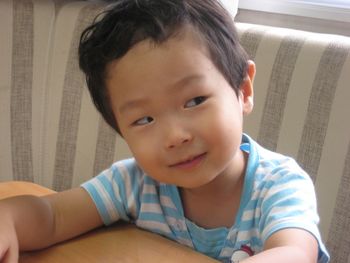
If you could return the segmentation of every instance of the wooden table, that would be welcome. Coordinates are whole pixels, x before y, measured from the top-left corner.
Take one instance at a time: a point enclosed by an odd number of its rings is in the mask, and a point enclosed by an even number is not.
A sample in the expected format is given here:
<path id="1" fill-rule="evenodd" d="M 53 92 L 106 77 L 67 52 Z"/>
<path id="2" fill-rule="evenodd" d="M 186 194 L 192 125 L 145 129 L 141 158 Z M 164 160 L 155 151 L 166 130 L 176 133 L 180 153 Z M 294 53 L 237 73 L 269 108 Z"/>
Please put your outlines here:
<path id="1" fill-rule="evenodd" d="M 33 252 L 21 253 L 19 263 L 60 263 L 67 262 L 72 263 L 77 262 L 106 263 L 110 262 L 135 263 L 139 262 L 145 263 L 150 262 L 155 263 L 160 262 L 175 263 L 191 262 L 212 263 L 216 261 L 204 255 L 198 253 L 189 248 L 152 233 L 141 230 L 132 225 L 124 223 L 119 223 L 113 226 L 101 228 L 90 232 L 79 237 L 53 246 L 49 248 Z M 0 199 L 12 196 L 24 194 L 28 194 L 40 196 L 49 194 L 55 192 L 51 190 L 32 183 L 24 182 L 8 182 L 4 183 L 0 183 Z"/>

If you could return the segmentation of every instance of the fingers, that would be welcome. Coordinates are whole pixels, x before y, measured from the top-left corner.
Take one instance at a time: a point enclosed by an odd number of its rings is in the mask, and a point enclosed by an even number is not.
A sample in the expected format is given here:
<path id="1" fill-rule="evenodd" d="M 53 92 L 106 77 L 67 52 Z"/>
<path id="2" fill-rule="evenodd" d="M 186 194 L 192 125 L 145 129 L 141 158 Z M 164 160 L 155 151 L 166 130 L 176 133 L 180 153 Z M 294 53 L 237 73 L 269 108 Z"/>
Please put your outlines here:
<path id="1" fill-rule="evenodd" d="M 12 241 L 8 247 L 7 249 L 1 248 L 0 249 L 0 263 L 18 263 L 19 253 L 18 244 L 16 241 Z"/>

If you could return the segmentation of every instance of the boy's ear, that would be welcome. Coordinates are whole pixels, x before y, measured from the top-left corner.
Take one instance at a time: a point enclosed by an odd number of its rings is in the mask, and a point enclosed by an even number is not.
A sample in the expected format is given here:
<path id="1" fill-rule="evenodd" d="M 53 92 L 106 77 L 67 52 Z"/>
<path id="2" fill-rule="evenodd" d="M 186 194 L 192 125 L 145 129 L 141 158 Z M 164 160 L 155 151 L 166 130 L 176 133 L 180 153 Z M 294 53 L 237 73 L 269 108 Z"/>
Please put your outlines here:
<path id="1" fill-rule="evenodd" d="M 256 69 L 254 61 L 248 60 L 248 66 L 246 75 L 240 87 L 240 91 L 241 99 L 243 114 L 248 114 L 252 111 L 254 103 L 253 100 L 254 91 L 253 90 L 253 83 L 255 75 Z"/>

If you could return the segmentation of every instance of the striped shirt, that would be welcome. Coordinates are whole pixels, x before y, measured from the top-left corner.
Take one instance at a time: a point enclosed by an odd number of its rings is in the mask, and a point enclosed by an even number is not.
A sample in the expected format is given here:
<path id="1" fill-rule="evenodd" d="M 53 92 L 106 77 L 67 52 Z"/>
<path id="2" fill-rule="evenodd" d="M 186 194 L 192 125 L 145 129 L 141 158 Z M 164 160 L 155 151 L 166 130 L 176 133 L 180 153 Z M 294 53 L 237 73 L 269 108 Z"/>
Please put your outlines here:
<path id="1" fill-rule="evenodd" d="M 204 229 L 185 218 L 178 187 L 157 182 L 143 172 L 134 159 L 129 159 L 116 162 L 108 169 L 82 185 L 90 195 L 95 203 L 104 223 L 108 225 L 120 219 L 134 223 L 139 227 L 159 234 L 193 248 L 198 251 L 223 262 L 236 262 L 235 257 L 247 256 L 261 252 L 265 241 L 276 231 L 287 228 L 297 228 L 304 229 L 315 236 L 319 245 L 319 263 L 329 262 L 329 256 L 321 239 L 317 224 L 319 220 L 317 212 L 315 192 L 313 184 L 310 178 L 297 164 L 293 159 L 264 149 L 248 136 L 243 134 L 241 149 L 249 153 L 249 157 L 239 209 L 236 216 L 235 223 L 231 228 L 224 227 L 212 229 Z"/>

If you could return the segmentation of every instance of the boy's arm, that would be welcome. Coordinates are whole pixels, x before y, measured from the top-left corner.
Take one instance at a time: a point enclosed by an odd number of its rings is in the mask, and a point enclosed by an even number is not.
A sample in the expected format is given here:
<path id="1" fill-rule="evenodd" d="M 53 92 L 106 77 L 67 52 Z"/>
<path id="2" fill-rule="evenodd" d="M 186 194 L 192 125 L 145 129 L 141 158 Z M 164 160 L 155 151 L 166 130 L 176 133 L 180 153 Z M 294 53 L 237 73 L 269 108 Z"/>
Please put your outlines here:
<path id="1" fill-rule="evenodd" d="M 318 256 L 318 246 L 316 238 L 310 233 L 305 230 L 294 228 L 290 228 L 281 230 L 273 234 L 266 242 L 264 247 L 264 251 L 258 254 L 247 259 L 242 261 L 242 263 L 253 263 L 257 262 L 262 263 L 267 262 L 271 263 L 275 262 L 294 263 L 296 262 L 301 263 L 316 263 Z"/>
<path id="2" fill-rule="evenodd" d="M 43 197 L 27 196 L 20 196 L 0 201 L 0 236 L 2 235 L 1 231 L 7 234 L 9 239 L 17 238 L 19 250 L 30 250 L 43 248 L 86 232 L 103 224 L 94 203 L 87 192 L 81 188 L 76 188 L 70 190 Z M 4 246 L 1 242 L 6 243 L 3 236 L 0 240 L 0 255 L 6 253 Z M 9 229 L 13 228 L 12 232 L 6 230 L 5 226 Z M 12 240 L 11 246 L 16 245 Z"/>
<path id="3" fill-rule="evenodd" d="M 93 201 L 89 194 L 83 188 L 79 187 L 74 189 L 62 192 L 55 195 L 50 195 L 43 198 L 50 204 L 54 215 L 55 227 L 52 237 L 53 237 L 52 243 L 56 243 L 79 235 L 93 229 L 103 225 L 103 222 Z"/>

